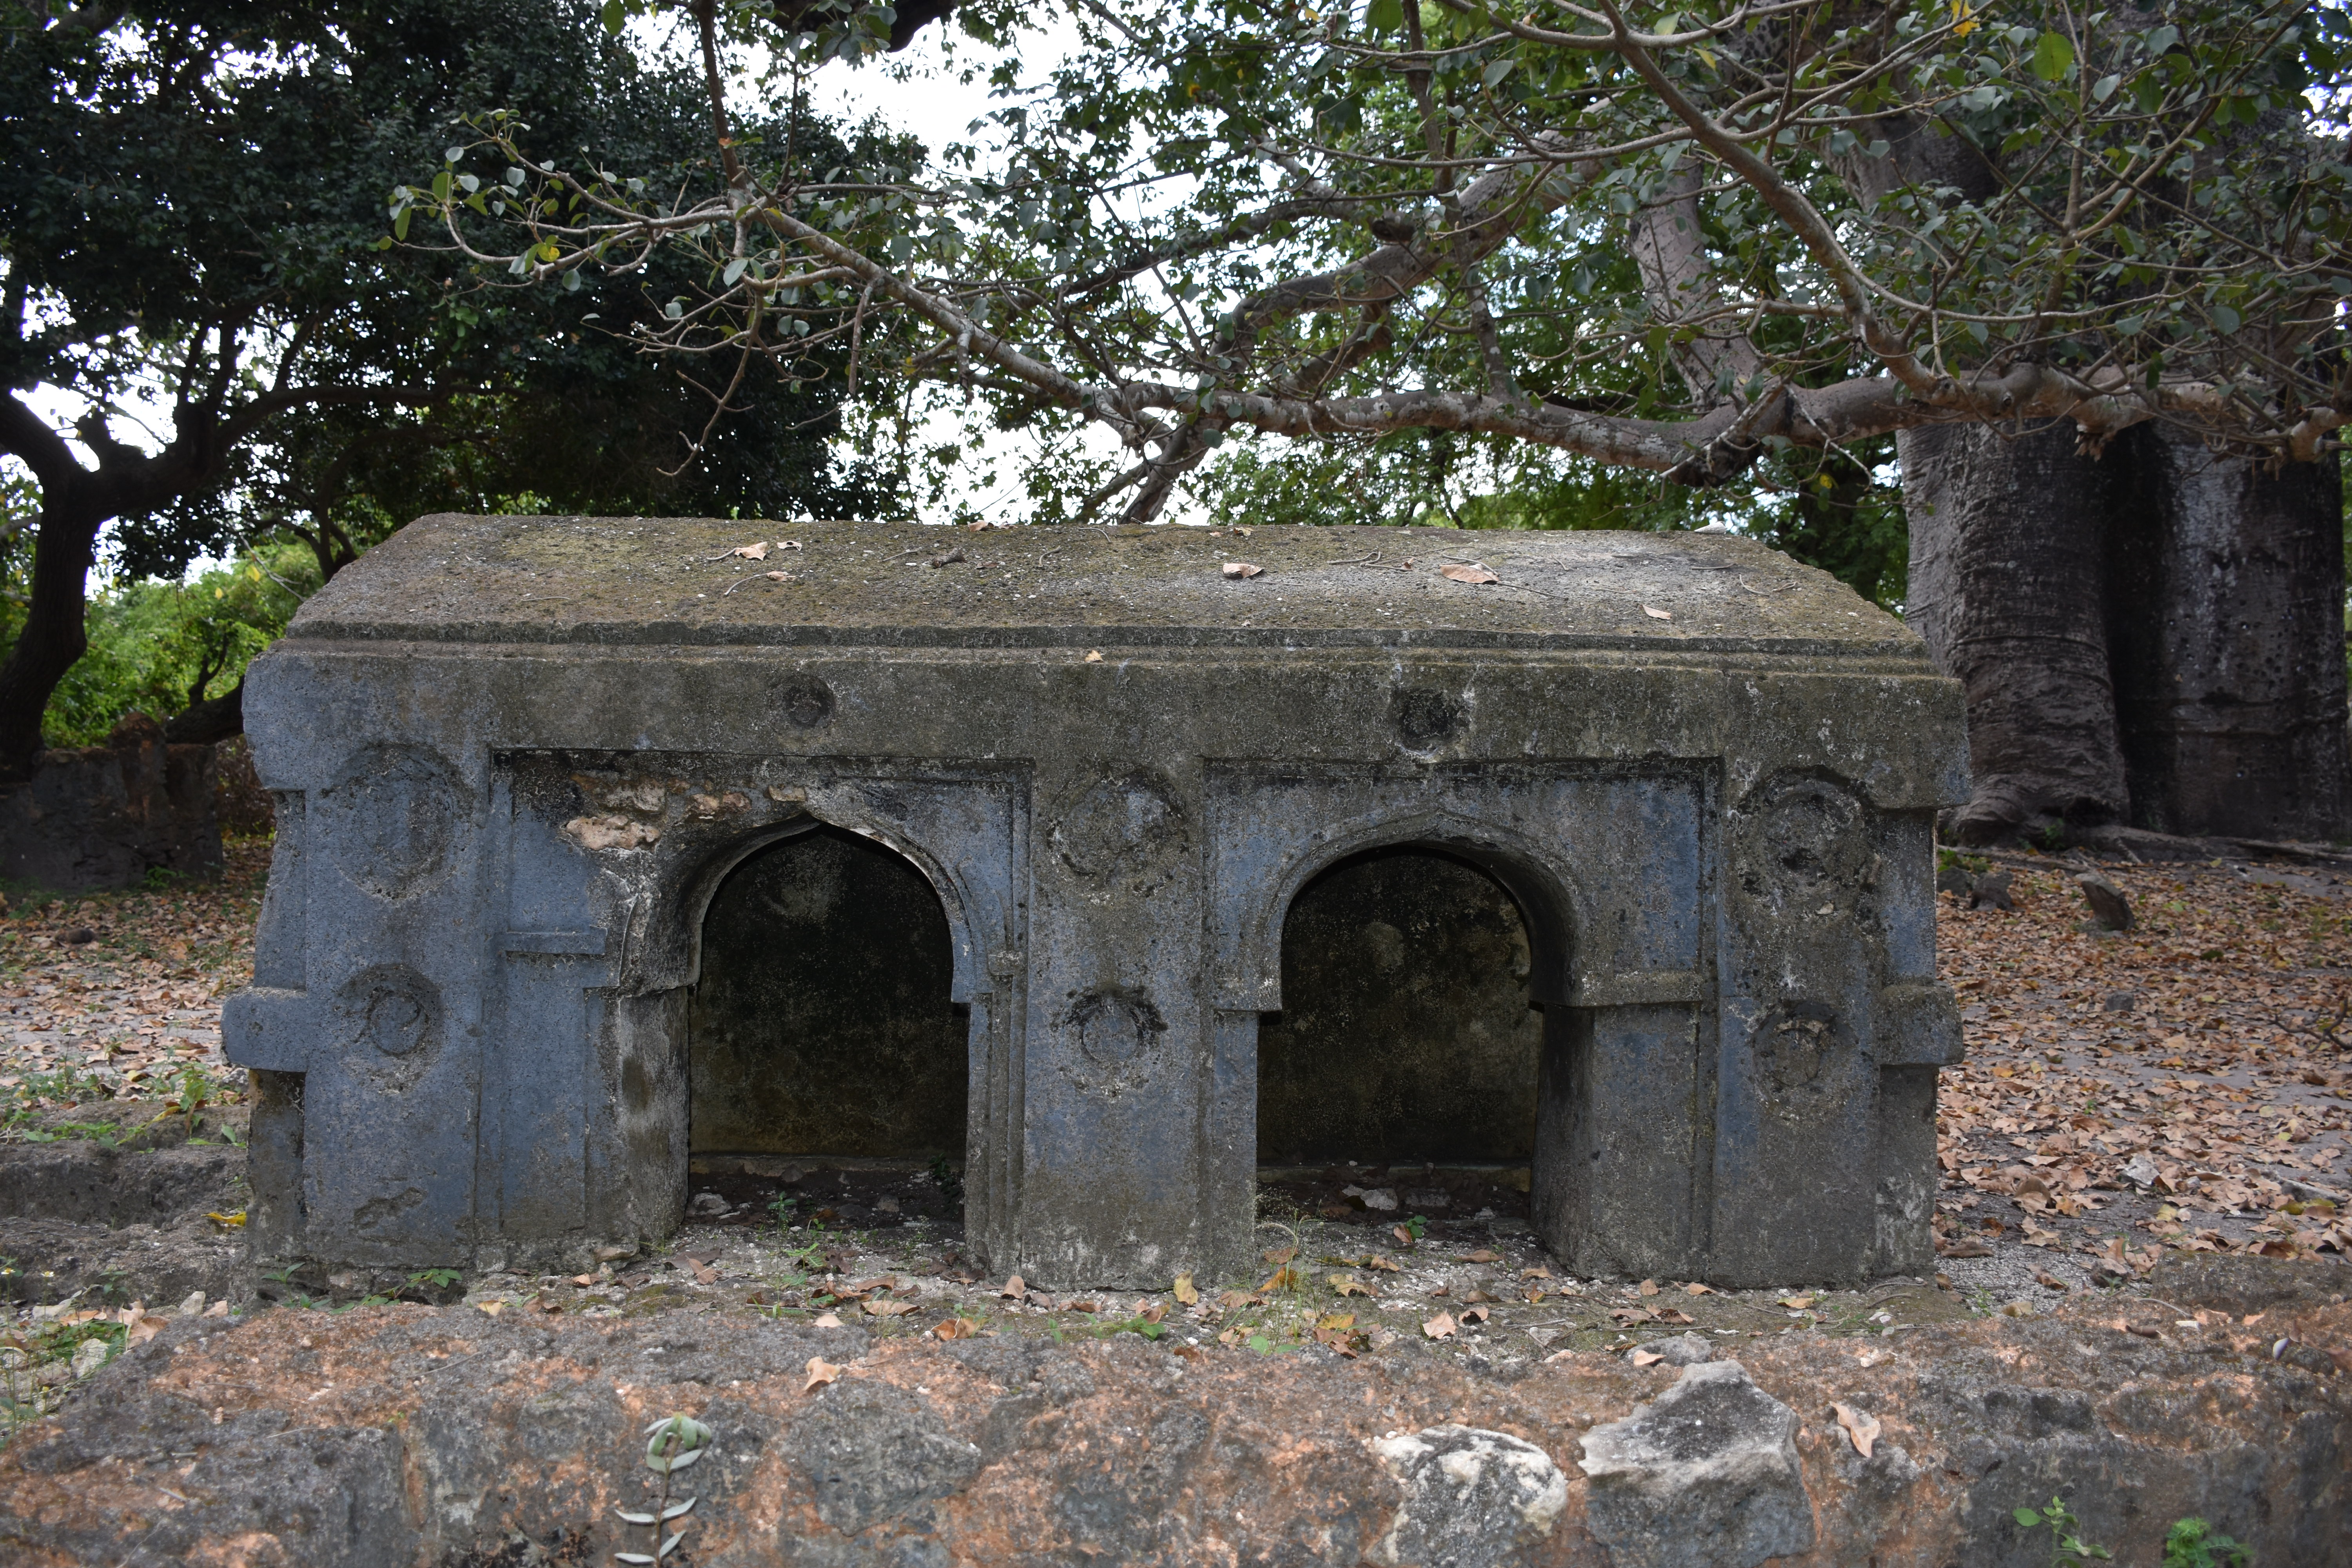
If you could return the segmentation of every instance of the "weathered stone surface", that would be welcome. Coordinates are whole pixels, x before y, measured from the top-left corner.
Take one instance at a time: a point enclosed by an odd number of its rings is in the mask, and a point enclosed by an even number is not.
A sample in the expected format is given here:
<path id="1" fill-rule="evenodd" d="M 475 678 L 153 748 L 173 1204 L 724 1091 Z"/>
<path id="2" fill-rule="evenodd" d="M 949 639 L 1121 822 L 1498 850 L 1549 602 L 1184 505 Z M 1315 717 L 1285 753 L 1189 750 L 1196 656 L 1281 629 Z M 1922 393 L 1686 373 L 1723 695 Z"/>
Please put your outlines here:
<path id="1" fill-rule="evenodd" d="M 40 754 L 30 780 L 0 789 L 0 876 L 61 891 L 138 886 L 156 868 L 193 877 L 216 874 L 223 858 L 216 816 L 215 760 L 210 745 L 168 744 L 154 721 L 135 713 L 120 723 L 105 746 L 50 749 Z"/>
<path id="2" fill-rule="evenodd" d="M 204 1217 L 207 1212 L 232 1214 L 247 1207 L 246 1152 L 226 1141 L 243 1122 L 242 1110 L 205 1112 L 196 1130 L 212 1142 L 189 1142 L 183 1118 L 151 1122 L 152 1105 L 79 1109 L 76 1118 L 122 1121 L 123 1137 L 112 1145 L 84 1139 L 0 1145 L 0 1251 L 13 1265 L 0 1275 L 0 1298 L 47 1304 L 97 1286 L 112 1290 L 116 1306 L 133 1295 L 152 1304 L 178 1301 L 193 1290 L 241 1300 L 250 1289 L 243 1237 Z"/>
<path id="3" fill-rule="evenodd" d="M 1685 1333 L 1648 1342 L 1636 1347 L 1638 1352 L 1656 1357 L 1665 1364 L 1681 1368 L 1714 1360 L 1714 1345 L 1697 1333 Z"/>
<path id="4" fill-rule="evenodd" d="M 1403 1499 L 1389 1529 L 1373 1545 L 1368 1557 L 1384 1568 L 1491 1568 L 1525 1560 L 1524 1548 L 1549 1534 L 1569 1500 L 1568 1480 L 1543 1448 L 1507 1434 L 1449 1425 L 1379 1439 L 1372 1450 L 1402 1488 Z"/>
<path id="5" fill-rule="evenodd" d="M 1584 1437 L 1580 1467 L 1593 1481 L 1588 1499 L 1588 1527 L 1609 1547 L 1616 1568 L 1752 1568 L 1769 1559 L 1805 1553 L 1816 1543 L 1812 1510 L 1794 1438 L 1796 1413 L 1756 1386 L 1745 1367 L 1734 1360 L 1687 1365 L 1672 1389 L 1622 1420 L 1595 1428 Z"/>
<path id="6" fill-rule="evenodd" d="M 0 1219 L 48 1218 L 114 1226 L 178 1221 L 198 1207 L 238 1209 L 246 1156 L 242 1150 L 223 1145 L 183 1146 L 152 1150 L 119 1149 L 79 1139 L 52 1142 L 0 1145 Z"/>
<path id="7" fill-rule="evenodd" d="M 1992 870 L 1975 878 L 1969 889 L 1969 903 L 1971 908 L 1989 908 L 2011 910 L 2016 907 L 2011 890 L 2013 874 L 2005 870 Z"/>
<path id="8" fill-rule="evenodd" d="M 796 1426 L 797 1458 L 805 1470 L 817 1518 L 845 1536 L 855 1536 L 883 1521 L 900 1520 L 919 1504 L 955 1494 L 982 1468 L 980 1447 L 954 1436 L 918 1395 L 888 1385 L 859 1382 L 830 1387 L 814 1403 L 814 1415 Z"/>
<path id="9" fill-rule="evenodd" d="M 279 824 L 252 987 L 226 1009 L 226 1048 L 299 1105 L 299 1137 L 255 1138 L 258 1235 L 339 1270 L 481 1265 L 586 1267 L 598 1247 L 659 1240 L 680 1223 L 691 1151 L 751 1141 L 710 1100 L 722 993 L 761 959 L 726 910 L 729 873 L 787 842 L 845 833 L 899 857 L 937 899 L 966 1071 L 884 1086 L 903 1042 L 866 1051 L 863 1075 L 809 1071 L 782 1099 L 833 1099 L 817 1128 L 863 1128 L 916 1156 L 958 1126 L 970 1236 L 991 1268 L 1054 1287 L 1223 1277 L 1255 1262 L 1254 1171 L 1300 1151 L 1266 1146 L 1260 1121 L 1263 1020 L 1286 1012 L 1285 933 L 1303 889 L 1345 861 L 1391 851 L 1449 856 L 1507 892 L 1522 936 L 1486 921 L 1480 1058 L 1499 1084 L 1484 1116 L 1448 1117 L 1494 1163 L 1530 1166 L 1533 1223 L 1570 1268 L 1757 1284 L 1917 1273 L 1931 1265 L 1934 1068 L 1958 1047 L 1952 1000 L 1934 978 L 1931 812 L 1963 796 L 1958 697 L 1906 628 L 1819 574 L 1736 537 L 1558 533 L 1481 540 L 1503 584 L 1480 588 L 1439 577 L 1425 530 L 1262 530 L 1249 544 L 1263 577 L 1225 580 L 1226 537 L 1187 529 L 991 531 L 937 570 L 938 531 L 898 524 L 795 524 L 759 569 L 731 550 L 777 528 L 723 521 L 433 517 L 413 525 L 330 584 L 248 678 L 246 725 Z M 1433 1080 L 1427 1061 L 1383 1045 L 1353 1062 L 1349 1094 L 1391 1109 Z M 858 1052 L 868 1021 L 768 1055 L 780 1068 Z M 927 1104 L 920 1131 L 901 1123 L 900 1089 Z"/>
<path id="10" fill-rule="evenodd" d="M 0 1458 L 0 1560 L 34 1568 L 152 1560 L 269 1567 L 596 1562 L 644 1542 L 612 1515 L 649 1497 L 642 1429 L 673 1411 L 698 1415 L 717 1433 L 709 1458 L 680 1477 L 699 1500 L 686 1530 L 693 1563 L 714 1568 L 776 1563 L 1356 1563 L 1397 1534 L 1408 1493 L 1374 1449 L 1393 1434 L 1475 1427 L 1540 1449 L 1568 1482 L 1553 1528 L 1477 1561 L 1627 1568 L 1601 1483 L 1573 1465 L 1581 1435 L 1673 1393 L 1670 1370 L 1595 1353 L 1490 1371 L 1208 1348 L 1188 1359 L 1134 1338 L 1063 1346 L 1006 1336 L 944 1344 L 716 1313 L 586 1322 L 418 1307 L 362 1308 L 336 1314 L 276 1310 L 241 1323 L 179 1321 L 89 1377 L 61 1415 L 30 1426 Z M 2086 1535 L 2126 1563 L 2156 1563 L 2171 1522 L 2193 1514 L 2252 1546 L 2258 1563 L 2352 1563 L 2352 1306 L 2272 1310 L 2260 1323 L 2175 1327 L 2176 1307 L 2127 1300 L 2063 1304 L 2049 1319 L 1971 1321 L 1883 1340 L 1795 1335 L 1742 1342 L 1739 1356 L 1761 1394 L 1796 1412 L 1792 1462 L 1817 1510 L 1819 1539 L 1785 1563 L 1908 1568 L 2046 1561 L 2009 1516 L 2063 1488 Z M 1883 1426 L 1866 1460 L 1832 1419 L 1832 1403 L 1871 1414 Z M 818 1354 L 844 1370 L 822 1393 L 803 1393 L 806 1360 Z M 2315 1353 L 2328 1372 L 2270 1356 L 2281 1337 Z"/>
<path id="11" fill-rule="evenodd" d="M 2315 1260 L 2283 1260 L 2254 1255 L 2231 1255 L 2168 1251 L 2150 1274 L 2149 1288 L 2158 1296 L 2188 1307 L 2203 1307 L 2241 1315 L 2331 1305 L 2352 1299 L 2352 1269 Z"/>
<path id="12" fill-rule="evenodd" d="M 2126 895 L 2108 879 L 2095 872 L 2079 873 L 2074 879 L 2095 919 L 2103 929 L 2116 931 L 2127 931 L 2133 928 L 2134 916 Z"/>

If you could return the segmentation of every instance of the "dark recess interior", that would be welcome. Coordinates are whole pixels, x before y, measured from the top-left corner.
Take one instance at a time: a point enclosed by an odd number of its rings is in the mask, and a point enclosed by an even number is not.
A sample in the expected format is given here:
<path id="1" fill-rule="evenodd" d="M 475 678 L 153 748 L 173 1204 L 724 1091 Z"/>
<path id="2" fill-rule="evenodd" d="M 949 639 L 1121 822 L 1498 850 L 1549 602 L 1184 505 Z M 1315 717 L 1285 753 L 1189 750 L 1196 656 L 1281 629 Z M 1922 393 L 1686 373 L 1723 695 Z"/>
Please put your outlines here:
<path id="1" fill-rule="evenodd" d="M 1412 1188 L 1424 1207 L 1525 1213 L 1524 1187 L 1483 1167 L 1524 1167 L 1533 1153 L 1542 1016 L 1530 1005 L 1531 952 L 1524 919 L 1510 893 L 1477 866 L 1442 852 L 1406 847 L 1370 852 L 1338 864 L 1301 889 L 1286 917 L 1282 951 L 1283 1012 L 1263 1020 L 1259 1048 L 1258 1160 L 1262 1167 L 1324 1167 L 1283 1183 L 1304 1208 L 1362 1210 L 1335 1190 L 1347 1185 Z"/>
<path id="2" fill-rule="evenodd" d="M 846 831 L 823 826 L 757 852 L 727 875 L 705 915 L 700 971 L 689 1018 L 690 1151 L 695 1154 L 765 1154 L 962 1163 L 966 1133 L 968 1012 L 951 1002 L 952 963 L 950 930 L 940 901 L 921 871 L 895 852 Z"/>

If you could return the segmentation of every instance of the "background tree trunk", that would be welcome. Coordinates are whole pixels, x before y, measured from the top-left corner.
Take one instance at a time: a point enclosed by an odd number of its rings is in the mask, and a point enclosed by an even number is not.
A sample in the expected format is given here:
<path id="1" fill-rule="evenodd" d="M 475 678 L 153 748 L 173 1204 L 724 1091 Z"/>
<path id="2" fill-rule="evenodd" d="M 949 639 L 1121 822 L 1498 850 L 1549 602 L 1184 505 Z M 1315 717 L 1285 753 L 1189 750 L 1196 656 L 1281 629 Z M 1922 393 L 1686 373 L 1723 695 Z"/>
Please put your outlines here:
<path id="1" fill-rule="evenodd" d="M 2352 805 L 2352 756 L 2347 758 L 2342 482 L 2339 460 L 2284 464 L 2275 473 L 2242 458 L 2216 456 L 2194 438 L 2152 424 L 2130 431 L 2108 459 L 2119 467 L 2108 530 L 2107 616 L 2113 675 L 2134 826 L 2171 834 L 2324 840 L 2343 834 Z"/>
<path id="2" fill-rule="evenodd" d="M 44 744 L 42 727 L 48 698 L 86 649 L 84 588 L 100 528 L 111 510 L 87 495 L 91 479 L 79 477 L 45 485 L 35 544 L 34 565 L 26 619 L 5 663 L 0 663 L 0 783 L 29 778 Z"/>
<path id="3" fill-rule="evenodd" d="M 2008 838 L 2051 816 L 2078 827 L 2122 819 L 2130 802 L 2111 679 L 2104 584 L 2104 525 L 2110 508 L 2115 465 L 2078 455 L 2073 426 L 2035 429 L 1943 426 L 1904 432 L 1898 442 L 1910 535 L 1908 614 L 1939 666 L 1965 685 L 1973 777 L 1973 798 L 1944 823 L 1945 836 L 1963 844 Z"/>

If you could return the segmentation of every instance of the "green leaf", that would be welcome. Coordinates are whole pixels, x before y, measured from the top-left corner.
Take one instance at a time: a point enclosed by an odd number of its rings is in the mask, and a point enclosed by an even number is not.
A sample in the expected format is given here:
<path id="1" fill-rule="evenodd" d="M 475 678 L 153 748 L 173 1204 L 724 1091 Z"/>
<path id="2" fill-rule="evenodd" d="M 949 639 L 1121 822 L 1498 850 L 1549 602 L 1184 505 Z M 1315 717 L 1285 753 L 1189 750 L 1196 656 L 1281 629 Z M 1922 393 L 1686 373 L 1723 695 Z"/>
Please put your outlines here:
<path id="1" fill-rule="evenodd" d="M 2100 79 L 2091 89 L 2094 100 L 2104 103 L 2115 93 L 2122 79 L 2120 74 L 2111 74 Z"/>
<path id="2" fill-rule="evenodd" d="M 2228 305 L 2216 305 L 2212 311 L 2212 318 L 2216 326 L 2225 335 L 2235 333 L 2242 324 L 2242 319 L 2239 311 Z"/>
<path id="3" fill-rule="evenodd" d="M 1490 90 L 1504 79 L 1517 67 L 1517 57 L 1507 55 L 1489 63 L 1482 74 L 1482 81 L 1485 88 Z"/>
<path id="4" fill-rule="evenodd" d="M 625 11 L 623 0 L 607 0 L 602 9 L 602 21 L 608 34 L 619 34 L 625 25 Z"/>
<path id="5" fill-rule="evenodd" d="M 2073 70 L 2075 61 L 2075 51 L 2072 42 L 2057 32 L 2043 32 L 2036 42 L 2031 64 L 2033 74 L 2044 80 L 2053 82 L 2061 79 Z"/>
<path id="6" fill-rule="evenodd" d="M 1365 24 L 1369 31 L 1379 34 L 1393 33 L 1402 30 L 1403 24 L 1402 0 L 1370 0 L 1365 14 Z"/>
<path id="7" fill-rule="evenodd" d="M 2029 1530 L 2038 1528 L 2042 1522 L 2042 1515 L 2035 1510 L 2021 1507 L 2013 1510 L 2012 1516 L 2018 1524 Z"/>
<path id="8" fill-rule="evenodd" d="M 411 217 L 412 209 L 404 206 L 394 216 L 393 226 L 394 237 L 397 240 L 404 241 L 407 237 Z"/>

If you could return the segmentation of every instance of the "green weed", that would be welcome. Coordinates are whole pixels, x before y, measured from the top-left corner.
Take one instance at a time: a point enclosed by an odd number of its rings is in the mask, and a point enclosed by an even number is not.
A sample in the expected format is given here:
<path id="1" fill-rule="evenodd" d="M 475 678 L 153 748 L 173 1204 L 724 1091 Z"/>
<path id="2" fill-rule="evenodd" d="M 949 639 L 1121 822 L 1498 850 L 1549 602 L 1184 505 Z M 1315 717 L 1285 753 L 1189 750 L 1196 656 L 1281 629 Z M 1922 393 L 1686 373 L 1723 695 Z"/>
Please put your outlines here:
<path id="1" fill-rule="evenodd" d="M 2071 1513 L 2063 1499 L 2053 1496 L 2046 1506 L 2039 1510 L 2021 1507 L 2012 1510 L 2013 1521 L 2029 1532 L 2047 1528 L 2053 1536 L 2052 1568 L 2084 1568 L 2089 1563 L 2112 1561 L 2112 1553 L 2107 1548 L 2084 1542 L 2079 1534 L 2081 1521 Z"/>
<path id="2" fill-rule="evenodd" d="M 2226 1534 L 2216 1533 L 2205 1520 L 2194 1516 L 2178 1521 L 2168 1532 L 2164 1546 L 2162 1568 L 2250 1568 L 2252 1562 L 2251 1551 Z"/>

